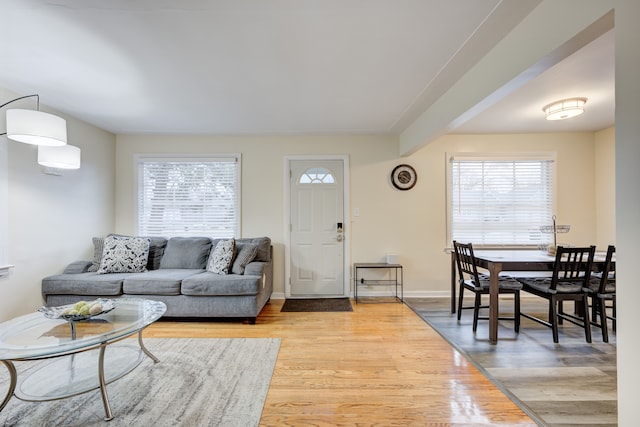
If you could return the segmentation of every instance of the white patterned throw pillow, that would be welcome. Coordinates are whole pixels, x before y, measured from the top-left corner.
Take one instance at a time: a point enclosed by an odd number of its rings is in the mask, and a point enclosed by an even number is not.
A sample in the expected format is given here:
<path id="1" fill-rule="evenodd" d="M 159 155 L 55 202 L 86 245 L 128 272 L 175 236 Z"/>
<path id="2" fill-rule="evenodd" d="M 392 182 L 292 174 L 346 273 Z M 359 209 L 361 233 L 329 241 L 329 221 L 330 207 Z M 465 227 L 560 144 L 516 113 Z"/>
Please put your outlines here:
<path id="1" fill-rule="evenodd" d="M 235 239 L 230 239 L 228 240 L 221 240 L 212 251 L 207 264 L 207 271 L 218 274 L 228 274 L 233 259 L 235 254 Z"/>
<path id="2" fill-rule="evenodd" d="M 147 238 L 110 235 L 105 237 L 103 251 L 98 274 L 115 273 L 140 272 L 145 272 L 149 254 L 150 239 Z"/>

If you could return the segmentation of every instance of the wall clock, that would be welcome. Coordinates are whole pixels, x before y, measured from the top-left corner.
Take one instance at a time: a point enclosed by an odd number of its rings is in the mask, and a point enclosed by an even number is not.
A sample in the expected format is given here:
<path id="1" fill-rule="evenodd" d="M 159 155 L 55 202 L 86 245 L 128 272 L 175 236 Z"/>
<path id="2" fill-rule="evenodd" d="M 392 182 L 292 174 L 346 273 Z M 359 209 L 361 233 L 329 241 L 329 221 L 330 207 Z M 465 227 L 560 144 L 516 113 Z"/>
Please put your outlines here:
<path id="1" fill-rule="evenodd" d="M 408 190 L 414 187 L 417 181 L 417 176 L 416 172 L 412 166 L 405 164 L 401 164 L 394 168 L 391 174 L 391 180 L 394 187 L 400 190 Z"/>

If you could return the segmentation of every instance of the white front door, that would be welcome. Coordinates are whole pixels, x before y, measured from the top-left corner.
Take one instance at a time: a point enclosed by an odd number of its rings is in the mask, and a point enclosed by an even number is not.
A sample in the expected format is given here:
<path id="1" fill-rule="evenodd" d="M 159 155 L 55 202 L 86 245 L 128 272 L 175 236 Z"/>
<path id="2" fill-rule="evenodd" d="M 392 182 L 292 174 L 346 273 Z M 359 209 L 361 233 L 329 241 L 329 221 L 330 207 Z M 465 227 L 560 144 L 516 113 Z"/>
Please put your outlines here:
<path id="1" fill-rule="evenodd" d="M 291 160 L 290 165 L 290 278 L 290 296 L 294 298 L 311 297 L 341 297 L 348 296 L 348 287 L 345 287 L 344 256 L 344 193 L 343 160 Z"/>

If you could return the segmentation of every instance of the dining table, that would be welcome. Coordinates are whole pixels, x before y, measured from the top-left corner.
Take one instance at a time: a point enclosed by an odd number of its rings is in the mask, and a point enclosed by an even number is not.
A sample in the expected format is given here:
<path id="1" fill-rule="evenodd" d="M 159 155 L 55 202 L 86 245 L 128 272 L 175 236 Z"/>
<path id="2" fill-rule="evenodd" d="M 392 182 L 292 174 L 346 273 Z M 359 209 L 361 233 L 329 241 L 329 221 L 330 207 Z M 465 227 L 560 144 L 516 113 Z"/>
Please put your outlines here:
<path id="1" fill-rule="evenodd" d="M 499 288 L 498 276 L 502 272 L 521 272 L 532 272 L 531 276 L 545 271 L 549 272 L 554 270 L 555 256 L 541 250 L 518 249 L 512 250 L 497 250 L 487 249 L 485 250 L 473 250 L 477 266 L 488 271 L 490 280 L 489 323 L 489 343 L 495 345 L 498 341 Z M 451 297 L 452 303 L 451 308 L 453 314 L 455 312 L 456 284 L 457 271 L 455 257 L 455 251 L 451 251 Z M 597 252 L 594 258 L 594 268 L 600 268 L 604 263 L 605 253 Z"/>

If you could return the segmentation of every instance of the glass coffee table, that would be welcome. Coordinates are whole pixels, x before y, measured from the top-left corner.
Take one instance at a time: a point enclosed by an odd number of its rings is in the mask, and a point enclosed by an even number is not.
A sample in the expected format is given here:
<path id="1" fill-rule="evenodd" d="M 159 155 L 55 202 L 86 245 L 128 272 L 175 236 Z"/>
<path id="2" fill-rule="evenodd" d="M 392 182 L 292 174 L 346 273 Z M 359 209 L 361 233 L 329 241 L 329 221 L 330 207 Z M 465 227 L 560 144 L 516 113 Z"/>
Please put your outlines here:
<path id="1" fill-rule="evenodd" d="M 113 418 L 107 394 L 106 385 L 125 376 L 141 363 L 145 355 L 157 363 L 158 359 L 145 348 L 142 339 L 142 331 L 166 312 L 166 305 L 161 302 L 139 299 L 112 299 L 115 306 L 112 310 L 81 321 L 48 318 L 40 312 L 25 315 L 0 324 L 0 360 L 10 372 L 10 382 L 7 394 L 0 405 L 1 412 L 13 395 L 24 401 L 47 401 L 73 396 L 100 388 L 105 411 L 105 421 Z M 29 370 L 19 380 L 14 361 L 36 361 L 44 359 L 53 359 L 34 370 Z M 131 345 L 132 340 L 121 341 L 137 333 L 137 345 Z"/>

